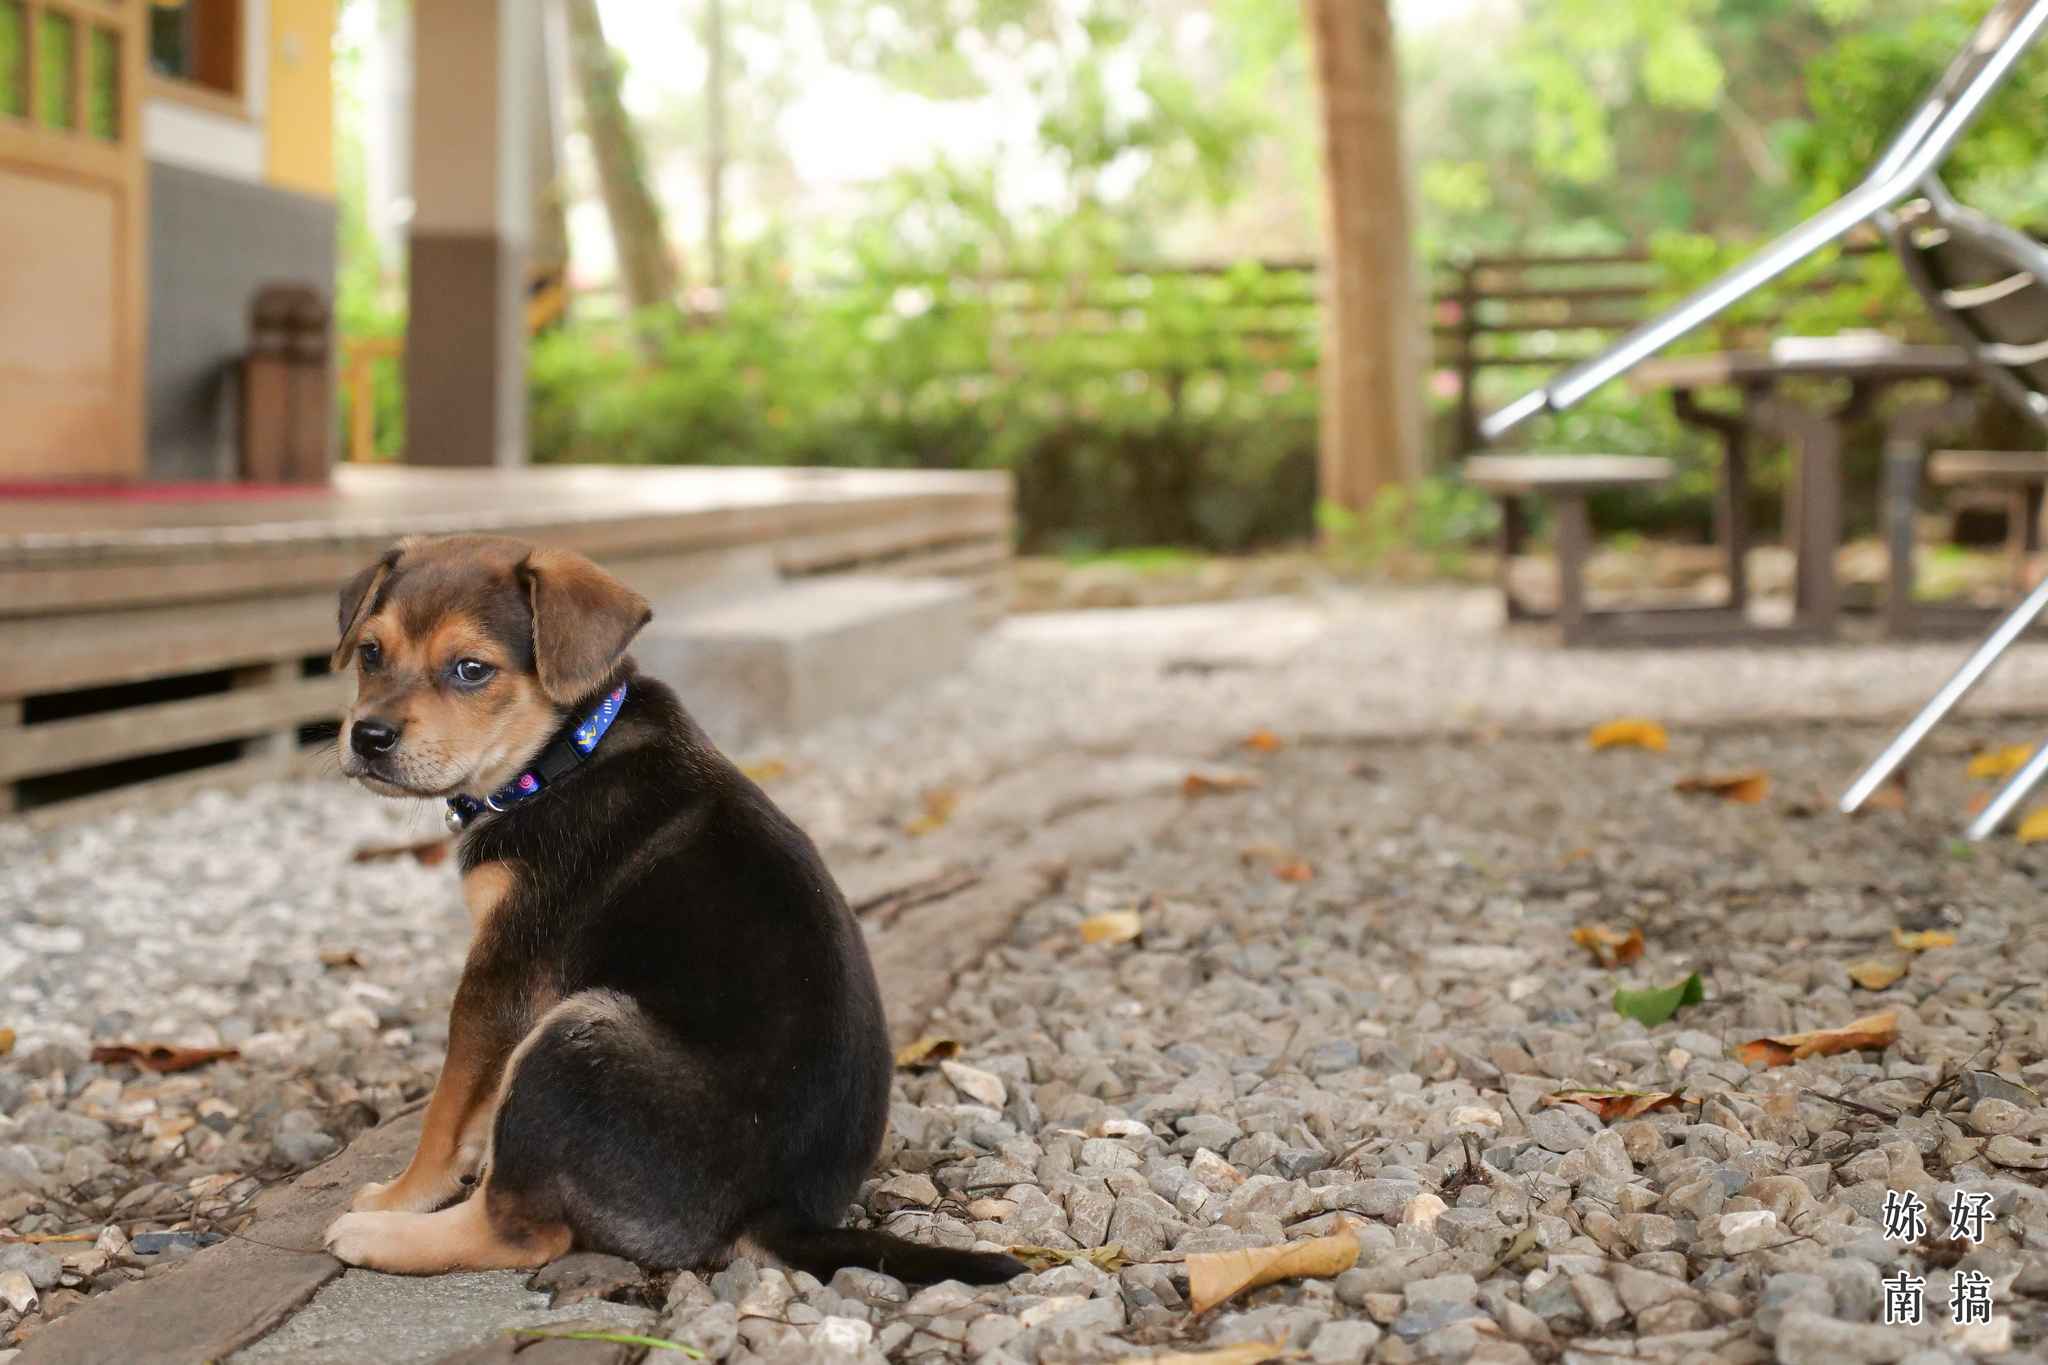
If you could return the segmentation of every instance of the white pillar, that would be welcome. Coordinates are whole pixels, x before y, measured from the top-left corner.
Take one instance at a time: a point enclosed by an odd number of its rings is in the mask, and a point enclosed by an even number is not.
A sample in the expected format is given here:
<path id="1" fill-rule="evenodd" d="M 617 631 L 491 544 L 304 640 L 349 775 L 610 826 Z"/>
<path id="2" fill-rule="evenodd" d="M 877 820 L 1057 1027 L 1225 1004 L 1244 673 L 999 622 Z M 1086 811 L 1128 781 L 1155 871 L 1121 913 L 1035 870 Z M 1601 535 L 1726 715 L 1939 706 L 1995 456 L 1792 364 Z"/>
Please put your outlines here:
<path id="1" fill-rule="evenodd" d="M 413 49 L 410 259 L 405 459 L 414 465 L 513 466 L 525 461 L 526 278 L 531 208 L 528 104 L 536 65 L 540 7 L 532 0 L 432 0 L 412 6 Z"/>

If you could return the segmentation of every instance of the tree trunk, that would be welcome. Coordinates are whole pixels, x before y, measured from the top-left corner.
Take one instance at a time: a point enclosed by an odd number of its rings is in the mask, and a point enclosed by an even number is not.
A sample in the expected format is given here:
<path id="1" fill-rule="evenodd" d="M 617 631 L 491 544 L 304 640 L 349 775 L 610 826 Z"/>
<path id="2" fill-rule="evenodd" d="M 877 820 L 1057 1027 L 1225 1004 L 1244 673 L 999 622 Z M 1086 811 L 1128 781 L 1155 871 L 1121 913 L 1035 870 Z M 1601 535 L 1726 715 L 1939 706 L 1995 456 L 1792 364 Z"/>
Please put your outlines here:
<path id="1" fill-rule="evenodd" d="M 721 290 L 725 287 L 724 231 L 724 177 L 729 154 L 726 132 L 726 74 L 727 54 L 724 27 L 723 0 L 706 0 L 703 39 L 707 55 L 705 181 L 706 203 L 705 236 L 710 285 Z"/>
<path id="2" fill-rule="evenodd" d="M 622 64 L 605 40 L 595 0 L 567 0 L 572 71 L 583 108 L 585 132 L 590 139 L 628 304 L 636 313 L 653 307 L 675 308 L 679 286 L 679 270 L 664 228 L 661 210 L 648 183 L 642 146 L 621 100 Z"/>
<path id="3" fill-rule="evenodd" d="M 1325 321 L 1319 380 L 1321 409 L 1319 497 L 1355 512 L 1364 509 L 1380 489 L 1416 476 L 1422 468 L 1424 350 L 1400 127 L 1400 88 L 1389 0 L 1302 0 L 1319 86 L 1323 130 L 1327 240 L 1323 297 Z"/>

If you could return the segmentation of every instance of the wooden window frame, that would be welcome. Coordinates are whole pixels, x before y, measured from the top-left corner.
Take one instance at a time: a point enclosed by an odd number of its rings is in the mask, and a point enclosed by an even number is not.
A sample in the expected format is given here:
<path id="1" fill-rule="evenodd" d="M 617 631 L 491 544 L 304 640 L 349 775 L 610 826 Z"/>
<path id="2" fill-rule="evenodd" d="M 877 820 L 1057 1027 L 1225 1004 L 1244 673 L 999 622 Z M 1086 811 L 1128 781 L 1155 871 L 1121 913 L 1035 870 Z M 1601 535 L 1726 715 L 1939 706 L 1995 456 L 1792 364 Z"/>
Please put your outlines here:
<path id="1" fill-rule="evenodd" d="M 211 21 L 224 27 L 228 51 L 227 74 L 231 83 L 228 88 L 183 78 L 167 76 L 148 66 L 147 95 L 178 102 L 207 112 L 244 121 L 254 121 L 247 90 L 248 29 L 245 0 L 184 0 L 185 4 L 200 7 L 201 22 Z"/>

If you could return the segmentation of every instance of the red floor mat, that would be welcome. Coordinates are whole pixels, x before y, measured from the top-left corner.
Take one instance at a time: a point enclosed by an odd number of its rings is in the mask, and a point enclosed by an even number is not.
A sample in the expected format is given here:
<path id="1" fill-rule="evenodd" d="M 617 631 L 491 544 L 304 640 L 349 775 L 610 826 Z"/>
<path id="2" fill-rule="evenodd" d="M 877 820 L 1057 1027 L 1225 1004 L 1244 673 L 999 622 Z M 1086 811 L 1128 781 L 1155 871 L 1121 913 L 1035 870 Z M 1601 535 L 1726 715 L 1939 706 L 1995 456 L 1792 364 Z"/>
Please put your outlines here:
<path id="1" fill-rule="evenodd" d="M 0 500 L 96 500 L 138 502 L 183 502 L 234 501 L 323 496 L 332 491 L 327 486 L 257 483 L 185 482 L 171 483 L 47 482 L 0 482 Z"/>

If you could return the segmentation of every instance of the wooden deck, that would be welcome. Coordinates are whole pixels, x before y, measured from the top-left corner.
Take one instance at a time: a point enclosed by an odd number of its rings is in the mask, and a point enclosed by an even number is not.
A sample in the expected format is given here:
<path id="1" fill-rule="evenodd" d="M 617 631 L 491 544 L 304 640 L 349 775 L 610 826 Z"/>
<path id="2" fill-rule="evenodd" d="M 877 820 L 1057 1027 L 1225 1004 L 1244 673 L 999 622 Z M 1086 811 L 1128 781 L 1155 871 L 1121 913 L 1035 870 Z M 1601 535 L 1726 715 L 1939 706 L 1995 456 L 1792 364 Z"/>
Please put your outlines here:
<path id="1" fill-rule="evenodd" d="M 996 610 L 1012 535 L 1011 484 L 1006 474 L 943 471 L 554 466 L 511 471 L 343 466 L 330 489 L 221 497 L 148 499 L 0 497 L 0 814 L 66 815 L 169 790 L 286 773 L 321 764 L 344 685 L 326 674 L 337 585 L 399 536 L 487 530 L 584 550 L 661 603 L 744 592 L 779 579 L 857 569 L 970 578 Z"/>

